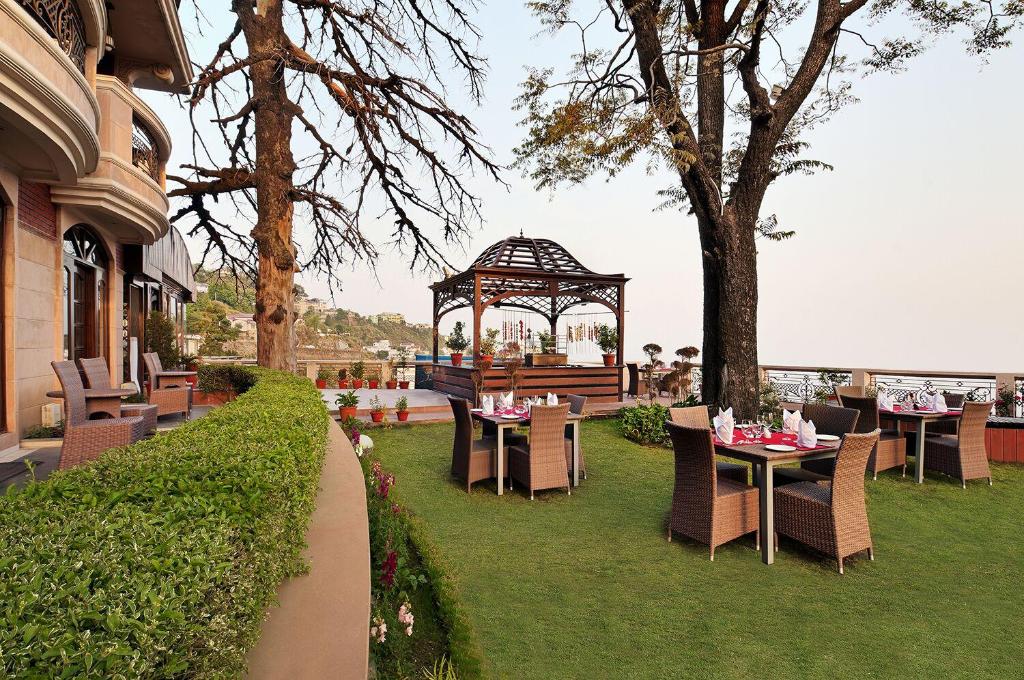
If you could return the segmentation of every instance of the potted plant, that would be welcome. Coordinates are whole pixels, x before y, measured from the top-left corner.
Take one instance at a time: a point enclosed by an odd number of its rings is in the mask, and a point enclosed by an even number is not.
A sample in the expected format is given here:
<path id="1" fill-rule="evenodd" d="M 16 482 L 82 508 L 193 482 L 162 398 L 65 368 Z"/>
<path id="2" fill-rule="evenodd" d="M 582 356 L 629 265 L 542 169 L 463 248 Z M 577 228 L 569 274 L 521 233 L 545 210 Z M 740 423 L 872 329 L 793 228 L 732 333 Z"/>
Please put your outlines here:
<path id="1" fill-rule="evenodd" d="M 398 365 L 398 369 L 403 369 L 407 366 L 410 352 L 406 346 L 400 346 L 397 351 Z M 409 380 L 398 380 L 398 387 L 401 389 L 408 389 L 409 385 Z"/>
<path id="2" fill-rule="evenodd" d="M 183 370 L 197 372 L 199 361 L 197 355 L 185 354 L 180 356 L 179 362 Z M 198 385 L 198 376 L 196 375 L 185 377 L 186 382 L 194 388 Z"/>
<path id="3" fill-rule="evenodd" d="M 316 381 L 316 387 L 319 389 L 325 389 L 327 385 L 327 381 L 332 377 L 332 372 L 325 367 L 323 367 L 318 370 Z"/>
<path id="4" fill-rule="evenodd" d="M 396 401 L 395 406 L 398 420 L 402 422 L 406 422 L 409 416 L 408 405 L 408 401 L 407 397 L 403 396 Z"/>
<path id="5" fill-rule="evenodd" d="M 357 395 L 352 390 L 339 395 L 336 399 L 336 404 L 339 409 L 339 417 L 342 422 L 355 417 L 356 412 L 359 399 Z"/>
<path id="6" fill-rule="evenodd" d="M 349 389 L 349 381 L 347 377 L 347 373 L 345 369 L 339 369 L 337 374 L 338 380 L 338 389 Z"/>
<path id="7" fill-rule="evenodd" d="M 485 332 L 485 336 L 480 339 L 480 368 L 485 369 L 491 368 L 493 364 L 494 353 L 496 348 L 499 331 L 493 328 L 487 328 Z"/>
<path id="8" fill-rule="evenodd" d="M 469 343 L 464 334 L 464 323 L 461 321 L 457 321 L 454 326 L 453 330 L 446 342 L 447 347 L 451 350 L 451 362 L 453 366 L 461 366 L 463 357 L 464 350 L 468 347 Z"/>
<path id="9" fill-rule="evenodd" d="M 386 408 L 383 402 L 379 397 L 374 395 L 369 402 L 371 419 L 375 423 L 381 423 L 384 419 L 386 412 Z"/>
<path id="10" fill-rule="evenodd" d="M 372 389 L 379 389 L 379 369 L 375 368 L 370 371 L 368 378 L 369 388 Z"/>
<path id="11" fill-rule="evenodd" d="M 568 364 L 568 358 L 567 354 L 557 352 L 557 338 L 554 334 L 542 331 L 538 331 L 536 335 L 536 345 L 540 351 L 529 352 L 526 357 L 526 365 L 531 367 L 536 366 L 558 366 Z"/>
<path id="12" fill-rule="evenodd" d="M 386 389 L 393 390 L 397 388 L 398 384 L 396 377 L 396 373 L 394 361 L 390 360 L 388 361 L 389 373 L 390 377 L 385 383 Z"/>
<path id="13" fill-rule="evenodd" d="M 361 360 L 353 363 L 351 367 L 351 371 L 353 379 L 353 385 L 354 389 L 361 389 L 363 386 L 363 380 L 365 373 L 365 363 Z"/>
<path id="14" fill-rule="evenodd" d="M 616 329 L 607 324 L 602 324 L 598 329 L 597 343 L 602 351 L 602 358 L 605 366 L 611 367 L 615 365 L 616 355 L 618 348 L 618 333 Z"/>

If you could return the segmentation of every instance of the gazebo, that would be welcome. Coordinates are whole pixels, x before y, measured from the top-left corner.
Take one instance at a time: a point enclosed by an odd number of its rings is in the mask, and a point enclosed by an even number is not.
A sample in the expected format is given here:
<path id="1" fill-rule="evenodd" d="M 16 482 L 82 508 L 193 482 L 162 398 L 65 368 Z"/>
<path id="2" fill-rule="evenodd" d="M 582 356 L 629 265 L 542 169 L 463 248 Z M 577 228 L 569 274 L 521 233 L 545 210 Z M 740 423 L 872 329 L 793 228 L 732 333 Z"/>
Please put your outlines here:
<path id="1" fill-rule="evenodd" d="M 573 366 L 525 369 L 526 394 L 548 390 L 564 393 L 575 389 L 598 399 L 613 397 L 618 402 L 622 389 L 625 285 L 629 279 L 622 274 L 598 274 L 585 267 L 562 246 L 552 240 L 527 238 L 519 234 L 495 243 L 483 251 L 466 270 L 431 285 L 433 293 L 433 362 L 435 366 L 435 386 L 449 393 L 471 396 L 463 387 L 470 371 L 439 362 L 439 323 L 446 314 L 458 309 L 473 308 L 472 356 L 479 356 L 482 314 L 487 307 L 519 309 L 539 314 L 549 322 L 552 335 L 556 335 L 559 317 L 572 308 L 591 303 L 606 306 L 614 315 L 619 340 L 614 367 Z M 445 389 L 445 376 L 452 376 L 459 390 Z M 502 371 L 493 368 L 485 377 L 498 379 Z M 613 372 L 615 376 L 615 387 L 604 383 Z M 571 379 L 575 374 L 581 383 L 573 386 Z"/>

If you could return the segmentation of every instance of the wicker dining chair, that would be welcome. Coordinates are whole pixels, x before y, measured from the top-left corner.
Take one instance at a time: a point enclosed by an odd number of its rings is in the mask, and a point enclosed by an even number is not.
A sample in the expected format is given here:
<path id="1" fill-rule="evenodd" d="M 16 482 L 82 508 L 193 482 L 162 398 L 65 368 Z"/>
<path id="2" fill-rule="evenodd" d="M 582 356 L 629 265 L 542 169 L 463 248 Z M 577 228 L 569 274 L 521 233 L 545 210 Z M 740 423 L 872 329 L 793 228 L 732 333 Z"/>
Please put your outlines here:
<path id="1" fill-rule="evenodd" d="M 669 408 L 669 421 L 675 424 L 690 428 L 703 429 L 709 429 L 711 425 L 709 409 L 705 404 L 691 407 L 675 407 Z M 728 478 L 743 484 L 748 483 L 748 466 L 744 464 L 739 464 L 716 461 L 716 469 L 718 476 Z"/>
<path id="2" fill-rule="evenodd" d="M 586 396 L 575 395 L 569 394 L 566 399 L 570 407 L 568 413 L 578 415 L 584 415 L 587 400 Z M 572 473 L 572 442 L 574 426 L 567 424 L 564 431 L 566 442 L 566 459 L 570 474 Z M 581 441 L 580 448 L 580 472 L 583 478 L 586 479 L 586 466 L 582 443 Z"/>
<path id="3" fill-rule="evenodd" d="M 959 419 L 958 435 L 941 435 L 936 437 L 926 436 L 924 469 L 936 471 L 960 479 L 964 489 L 969 479 L 986 478 L 992 485 L 992 479 L 985 444 L 985 431 L 988 417 L 995 402 L 964 402 L 962 414 Z"/>
<path id="4" fill-rule="evenodd" d="M 673 533 L 681 534 L 709 546 L 709 557 L 713 561 L 716 547 L 750 533 L 755 533 L 755 546 L 759 546 L 759 497 L 757 488 L 717 474 L 715 463 L 715 450 L 710 427 L 686 427 L 669 421 L 666 425 L 672 441 L 675 460 L 675 481 L 668 527 L 668 541 L 672 540 Z"/>
<path id="5" fill-rule="evenodd" d="M 880 433 L 879 441 L 870 456 L 867 465 L 867 470 L 872 473 L 873 479 L 877 479 L 878 472 L 897 467 L 902 467 L 902 475 L 906 477 L 906 462 L 907 440 L 904 436 L 888 433 L 880 429 L 880 418 L 877 400 L 871 397 L 840 396 L 842 407 L 856 409 L 860 413 L 855 429 L 856 433 L 868 433 L 877 429 Z"/>
<path id="6" fill-rule="evenodd" d="M 639 363 L 627 363 L 626 366 L 628 374 L 627 396 L 639 396 L 642 388 L 646 393 L 646 380 L 641 381 L 639 367 Z M 641 382 L 645 383 L 641 388 Z"/>
<path id="7" fill-rule="evenodd" d="M 507 448 L 513 445 L 527 444 L 527 437 L 525 433 L 512 431 L 506 429 L 503 439 L 505 447 Z M 492 422 L 484 420 L 481 425 L 482 429 L 482 436 L 486 438 L 496 438 L 497 434 L 497 426 Z M 481 393 L 479 396 L 481 403 L 484 396 L 491 396 L 494 402 L 496 408 L 500 393 Z"/>
<path id="8" fill-rule="evenodd" d="M 843 561 L 846 557 L 867 550 L 870 559 L 875 559 L 866 508 L 864 476 L 868 460 L 881 432 L 877 429 L 868 433 L 846 434 L 836 458 L 834 475 L 830 481 L 821 483 L 804 482 L 778 487 L 774 490 L 774 514 L 777 550 L 779 533 L 837 559 L 840 574 L 844 573 Z"/>
<path id="9" fill-rule="evenodd" d="M 474 439 L 470 403 L 464 399 L 448 396 L 453 413 L 455 428 L 452 453 L 451 474 L 455 477 L 465 481 L 467 493 L 471 492 L 472 483 L 497 477 L 496 444 L 492 439 Z"/>
<path id="10" fill-rule="evenodd" d="M 77 367 L 73 361 L 50 362 L 59 381 L 64 395 L 65 412 L 64 419 L 64 435 L 58 469 L 67 469 L 93 460 L 110 448 L 129 445 L 143 438 L 146 433 L 144 418 L 139 416 L 89 420 L 84 387 Z"/>
<path id="11" fill-rule="evenodd" d="M 958 431 L 959 420 L 947 420 L 930 423 L 927 428 L 927 435 L 956 435 Z M 954 409 L 962 408 L 967 396 L 961 393 L 942 392 L 947 408 Z"/>
<path id="12" fill-rule="evenodd" d="M 571 490 L 565 453 L 566 447 L 564 432 L 569 405 L 568 403 L 551 406 L 534 405 L 531 410 L 529 444 L 512 447 L 509 452 L 509 477 L 527 486 L 532 501 L 536 491 L 553 488 L 565 488 L 571 496 Z"/>
<path id="13" fill-rule="evenodd" d="M 814 423 L 817 434 L 841 436 L 855 431 L 860 412 L 855 409 L 819 404 L 805 404 L 802 410 L 802 419 Z M 779 467 L 774 470 L 774 486 L 780 486 L 800 482 L 826 482 L 832 477 L 836 459 L 828 458 L 818 460 L 802 461 L 799 468 Z"/>
<path id="14" fill-rule="evenodd" d="M 144 361 L 147 369 L 150 373 L 151 381 L 151 387 L 155 389 L 160 389 L 168 387 L 183 387 L 188 385 L 186 378 L 196 376 L 198 372 L 190 371 L 167 370 L 162 367 L 162 363 L 157 352 L 149 352 L 143 354 Z"/>
<path id="15" fill-rule="evenodd" d="M 190 417 L 191 407 L 191 387 L 186 384 L 182 385 L 183 380 L 171 380 L 172 385 L 161 379 L 162 369 L 159 357 L 155 352 L 143 354 L 144 362 L 150 378 L 148 399 L 149 403 L 158 406 L 158 415 L 163 415 L 181 413 L 186 420 Z"/>
<path id="16" fill-rule="evenodd" d="M 866 387 L 863 385 L 834 385 L 834 394 L 837 400 L 842 404 L 842 398 L 846 396 L 855 397 L 864 397 L 866 393 Z"/>
<path id="17" fill-rule="evenodd" d="M 87 394 L 87 410 L 90 417 L 98 413 L 103 413 L 111 417 L 120 417 L 143 416 L 147 433 L 155 434 L 157 430 L 158 407 L 152 404 L 138 403 L 128 404 L 121 402 L 120 398 L 109 398 L 93 399 Z M 108 389 L 112 388 L 106 361 L 102 358 L 81 358 L 78 362 L 89 389 Z"/>

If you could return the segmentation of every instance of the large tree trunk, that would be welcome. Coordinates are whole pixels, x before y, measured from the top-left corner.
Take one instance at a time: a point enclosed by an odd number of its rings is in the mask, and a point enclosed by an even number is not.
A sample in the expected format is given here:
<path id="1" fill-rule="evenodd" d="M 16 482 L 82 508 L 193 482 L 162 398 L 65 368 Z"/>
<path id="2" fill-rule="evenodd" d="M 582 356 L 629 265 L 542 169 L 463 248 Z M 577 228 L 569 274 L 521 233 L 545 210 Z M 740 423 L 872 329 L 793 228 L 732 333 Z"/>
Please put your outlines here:
<path id="1" fill-rule="evenodd" d="M 292 240 L 293 214 L 293 174 L 296 167 L 291 148 L 291 130 L 297 107 L 288 97 L 282 66 L 276 58 L 255 62 L 250 71 L 254 103 L 257 221 L 252 233 L 258 252 L 258 275 L 256 283 L 255 318 L 257 334 L 257 364 L 265 367 L 293 371 L 295 367 L 293 335 L 295 250 Z M 260 4 L 261 15 L 243 15 L 252 9 L 240 8 L 243 28 L 250 53 L 284 52 L 288 42 L 283 26 L 281 0 L 267 0 Z"/>
<path id="2" fill-rule="evenodd" d="M 757 350 L 757 319 L 758 295 L 755 241 L 754 237 L 756 217 L 751 215 L 737 215 L 734 206 L 727 206 L 721 216 L 713 216 L 709 225 L 707 219 L 699 218 L 703 257 L 704 283 L 704 344 L 702 362 L 702 398 L 705 403 L 732 406 L 737 418 L 751 419 L 756 416 L 758 407 L 759 377 Z"/>

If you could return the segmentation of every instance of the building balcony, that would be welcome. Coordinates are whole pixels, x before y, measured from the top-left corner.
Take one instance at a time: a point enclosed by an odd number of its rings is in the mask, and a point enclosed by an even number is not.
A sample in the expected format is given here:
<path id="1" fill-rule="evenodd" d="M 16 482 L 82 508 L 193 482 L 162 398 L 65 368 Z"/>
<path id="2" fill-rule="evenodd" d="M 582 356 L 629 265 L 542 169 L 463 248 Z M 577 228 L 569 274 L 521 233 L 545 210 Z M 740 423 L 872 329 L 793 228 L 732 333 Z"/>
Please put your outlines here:
<path id="1" fill-rule="evenodd" d="M 96 220 L 101 222 L 120 240 L 127 243 L 152 243 L 167 233 L 169 226 L 167 215 L 169 206 L 165 191 L 165 166 L 171 150 L 170 136 L 156 114 L 120 80 L 111 76 L 97 75 L 96 80 L 96 95 L 100 109 L 99 137 L 100 153 L 96 169 L 72 185 L 54 186 L 51 191 L 54 203 L 84 207 L 97 213 Z"/>
<path id="2" fill-rule="evenodd" d="M 71 182 L 96 168 L 100 153 L 97 125 L 101 111 L 88 78 L 95 69 L 95 49 L 89 45 L 101 44 L 105 37 L 106 9 L 101 0 L 60 0 L 49 2 L 30 0 L 0 0 L 0 126 L 4 131 L 4 144 L 0 154 L 26 178 L 44 181 Z"/>

